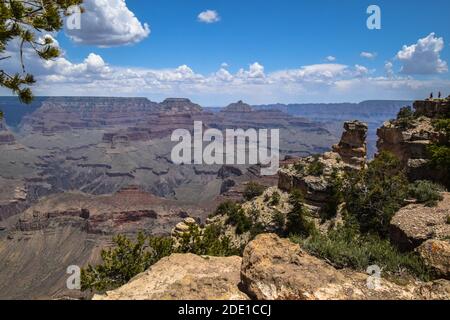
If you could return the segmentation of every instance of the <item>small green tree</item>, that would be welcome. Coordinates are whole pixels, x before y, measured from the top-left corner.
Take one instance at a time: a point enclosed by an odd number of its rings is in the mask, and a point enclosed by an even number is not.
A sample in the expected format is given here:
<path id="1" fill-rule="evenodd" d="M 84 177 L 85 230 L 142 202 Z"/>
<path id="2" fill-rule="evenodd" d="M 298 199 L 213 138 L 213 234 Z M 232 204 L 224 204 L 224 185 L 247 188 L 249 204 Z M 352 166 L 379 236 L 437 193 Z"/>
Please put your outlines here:
<path id="1" fill-rule="evenodd" d="M 284 231 L 286 223 L 286 215 L 280 211 L 279 210 L 275 210 L 273 213 L 272 218 L 273 224 L 275 225 L 276 231 L 277 234 L 282 235 L 284 234 Z"/>
<path id="2" fill-rule="evenodd" d="M 435 130 L 440 132 L 444 135 L 444 139 L 443 139 L 438 143 L 431 144 L 427 149 L 430 159 L 430 164 L 432 168 L 441 172 L 439 180 L 445 187 L 450 188 L 450 119 L 447 118 L 443 119 L 434 120 L 433 125 Z"/>
<path id="3" fill-rule="evenodd" d="M 314 223 L 306 218 L 308 212 L 304 204 L 304 199 L 303 195 L 300 191 L 295 189 L 291 192 L 289 202 L 292 206 L 292 210 L 288 213 L 287 217 L 286 230 L 287 234 L 300 236 L 303 237 L 307 237 L 315 231 L 315 227 Z"/>
<path id="4" fill-rule="evenodd" d="M 264 192 L 266 188 L 263 186 L 255 182 L 249 182 L 246 187 L 243 195 L 245 200 L 249 201 L 252 200 L 257 197 L 262 195 Z"/>
<path id="5" fill-rule="evenodd" d="M 430 181 L 421 180 L 413 183 L 409 186 L 408 193 L 409 196 L 415 199 L 419 202 L 431 207 L 432 206 L 436 206 L 438 202 L 442 200 L 443 198 L 441 194 L 445 189 L 441 186 L 436 184 Z"/>
<path id="6" fill-rule="evenodd" d="M 401 108 L 401 109 L 397 115 L 397 125 L 404 129 L 410 128 L 413 120 L 415 119 L 414 113 L 411 108 L 410 106 L 406 107 Z"/>
<path id="7" fill-rule="evenodd" d="M 401 168 L 402 168 L 400 161 L 393 155 L 387 152 L 382 152 L 376 159 L 369 163 L 368 168 L 357 172 L 348 174 L 342 192 L 348 212 L 355 217 L 359 224 L 362 232 L 376 233 L 383 237 L 387 237 L 390 222 L 394 214 L 402 207 L 408 191 L 408 182 Z"/>
<path id="8" fill-rule="evenodd" d="M 343 193 L 342 195 L 343 179 L 339 174 L 337 170 L 334 170 L 328 180 L 329 185 L 328 190 L 329 196 L 326 201 L 325 205 L 322 210 L 321 215 L 324 220 L 326 220 L 336 216 L 339 207 L 343 202 Z"/>
<path id="9" fill-rule="evenodd" d="M 240 250 L 232 245 L 229 237 L 225 236 L 221 227 L 216 224 L 208 225 L 203 231 L 196 225 L 191 225 L 189 231 L 181 235 L 180 244 L 177 251 L 181 253 L 190 253 L 198 255 L 217 256 L 230 256 L 239 254 Z"/>
<path id="10" fill-rule="evenodd" d="M 72 6 L 82 4 L 82 0 L 4 0 L 0 2 L 0 61 L 9 59 L 12 57 L 5 54 L 8 45 L 12 40 L 17 40 L 19 45 L 19 56 L 21 60 L 22 71 L 11 74 L 0 68 L 0 86 L 10 89 L 13 93 L 18 95 L 19 99 L 23 102 L 30 103 L 33 97 L 32 92 L 29 86 L 36 82 L 31 74 L 26 73 L 23 58 L 24 47 L 30 47 L 41 59 L 48 60 L 60 56 L 60 50 L 54 45 L 51 36 L 40 40 L 37 38 L 37 34 L 44 31 L 49 32 L 55 32 L 60 30 L 63 26 L 63 17 L 69 14 L 68 9 Z"/>
<path id="11" fill-rule="evenodd" d="M 102 250 L 101 255 L 103 263 L 95 267 L 90 265 L 85 269 L 82 270 L 81 277 L 81 282 L 82 290 L 90 290 L 104 291 L 114 289 L 128 282 L 131 278 L 147 269 L 162 258 L 169 255 L 173 252 L 173 240 L 169 238 L 162 238 L 152 237 L 148 239 L 143 233 L 139 233 L 135 241 L 131 240 L 125 236 L 121 235 L 116 236 L 113 240 L 115 247 L 108 250 Z"/>
<path id="12" fill-rule="evenodd" d="M 319 176 L 323 175 L 325 167 L 325 166 L 319 159 L 319 157 L 315 157 L 314 161 L 311 163 L 309 165 L 307 169 L 307 174 L 310 175 L 315 176 Z"/>
<path id="13" fill-rule="evenodd" d="M 273 192 L 271 197 L 270 200 L 270 205 L 275 206 L 279 205 L 280 204 L 281 196 L 279 192 L 278 191 L 274 191 L 276 192 Z"/>

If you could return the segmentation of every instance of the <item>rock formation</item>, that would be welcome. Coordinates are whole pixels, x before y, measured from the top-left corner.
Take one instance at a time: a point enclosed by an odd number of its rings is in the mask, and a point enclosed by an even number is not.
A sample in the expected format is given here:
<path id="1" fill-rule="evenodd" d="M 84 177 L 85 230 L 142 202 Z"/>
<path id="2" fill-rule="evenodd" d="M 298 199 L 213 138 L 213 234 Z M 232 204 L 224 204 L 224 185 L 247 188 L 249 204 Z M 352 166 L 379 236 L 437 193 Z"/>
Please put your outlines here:
<path id="1" fill-rule="evenodd" d="M 333 151 L 339 154 L 342 159 L 346 164 L 354 166 L 360 168 L 364 166 L 366 162 L 367 148 L 366 140 L 367 138 L 368 125 L 359 121 L 353 121 L 351 122 L 345 122 L 344 127 L 345 130 L 342 136 L 341 140 L 339 144 L 333 146 Z"/>
<path id="2" fill-rule="evenodd" d="M 164 112 L 175 113 L 197 113 L 202 112 L 202 108 L 200 105 L 192 103 L 189 99 L 179 98 L 169 98 L 160 103 L 160 106 Z"/>
<path id="3" fill-rule="evenodd" d="M 78 192 L 69 192 L 46 197 L 19 215 L 16 227 L 17 231 L 33 231 L 53 229 L 68 226 L 74 226 L 90 234 L 107 234 L 128 233 L 133 234 L 140 230 L 144 230 L 148 233 L 159 234 L 169 234 L 172 227 L 182 220 L 180 216 L 180 205 L 175 202 L 154 196 L 141 190 L 137 187 L 131 186 L 112 195 L 94 196 Z M 202 209 L 190 206 L 184 206 L 193 216 L 203 217 L 207 214 Z"/>
<path id="4" fill-rule="evenodd" d="M 390 225 L 390 236 L 391 242 L 397 246 L 402 250 L 407 251 L 413 250 L 429 239 L 441 239 L 450 238 L 450 224 L 447 223 L 450 216 L 450 193 L 443 193 L 443 201 L 440 201 L 436 207 L 427 207 L 421 204 L 411 204 L 399 210 L 392 219 Z"/>
<path id="5" fill-rule="evenodd" d="M 379 138 L 377 144 L 379 152 L 384 151 L 388 151 L 394 154 L 400 159 L 410 180 L 432 180 L 438 182 L 443 182 L 447 177 L 448 173 L 443 172 L 430 166 L 429 155 L 427 151 L 428 146 L 434 143 L 445 142 L 447 138 L 444 133 L 438 132 L 434 129 L 432 124 L 433 120 L 444 115 L 450 115 L 450 100 L 426 100 L 424 101 L 416 101 L 413 105 L 415 111 L 410 118 L 393 120 L 385 122 L 383 126 L 379 128 L 377 134 Z"/>
<path id="6" fill-rule="evenodd" d="M 191 227 L 196 226 L 197 226 L 197 221 L 194 219 L 190 217 L 186 217 L 182 222 L 178 223 L 172 231 L 171 233 L 172 237 L 176 238 L 180 238 L 181 237 L 185 234 L 189 232 Z"/>
<path id="7" fill-rule="evenodd" d="M 246 247 L 243 258 L 235 257 L 222 258 L 197 256 L 190 254 L 175 254 L 160 261 L 122 287 L 102 295 L 95 295 L 94 300 L 202 300 L 214 300 L 218 299 L 231 300 L 239 299 L 276 300 L 399 300 L 450 299 L 450 282 L 445 280 L 425 283 L 413 282 L 403 285 L 399 285 L 383 279 L 373 282 L 369 275 L 349 270 L 337 270 L 324 261 L 309 255 L 296 244 L 272 234 L 264 234 L 259 236 Z"/>
<path id="8" fill-rule="evenodd" d="M 448 299 L 450 295 L 450 281 L 440 280 L 433 283 L 412 283 L 402 286 L 393 283 L 383 279 L 372 287 L 368 284 L 371 283 L 368 275 L 348 270 L 337 270 L 323 261 L 309 255 L 297 245 L 285 239 L 281 239 L 274 234 L 265 234 L 259 236 L 246 247 L 244 254 L 241 270 L 242 289 L 251 297 L 260 300 L 377 300 Z"/>
<path id="9" fill-rule="evenodd" d="M 161 260 L 145 272 L 135 277 L 127 284 L 118 289 L 108 292 L 105 296 L 98 295 L 94 296 L 93 300 L 247 300 L 249 297 L 239 290 L 238 285 L 240 281 L 240 268 L 242 260 L 240 257 L 202 257 L 190 254 L 176 254 Z"/>
<path id="10" fill-rule="evenodd" d="M 339 143 L 333 146 L 333 152 L 327 152 L 319 156 L 313 156 L 300 159 L 281 168 L 278 173 L 279 179 L 278 187 L 283 191 L 290 192 L 294 189 L 300 189 L 305 196 L 305 200 L 310 204 L 317 207 L 322 207 L 330 196 L 330 178 L 333 173 L 360 169 L 366 165 L 366 145 L 367 125 L 358 121 L 353 121 L 344 123 L 345 130 Z"/>
<path id="11" fill-rule="evenodd" d="M 222 112 L 229 113 L 249 113 L 253 111 L 251 106 L 245 103 L 241 100 L 236 103 L 233 103 L 227 106 Z"/>
<path id="12" fill-rule="evenodd" d="M 450 280 L 450 241 L 434 240 L 428 240 L 420 246 L 417 250 L 420 255 L 424 260 L 427 265 L 432 268 L 437 276 L 448 279 Z"/>

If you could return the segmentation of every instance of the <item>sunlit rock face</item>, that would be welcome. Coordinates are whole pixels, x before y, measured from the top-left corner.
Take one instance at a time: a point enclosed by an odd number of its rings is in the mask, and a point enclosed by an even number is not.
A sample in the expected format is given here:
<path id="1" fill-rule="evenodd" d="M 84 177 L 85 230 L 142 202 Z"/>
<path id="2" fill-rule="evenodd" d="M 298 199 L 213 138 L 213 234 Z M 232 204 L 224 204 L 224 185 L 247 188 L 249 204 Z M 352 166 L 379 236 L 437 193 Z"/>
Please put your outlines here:
<path id="1" fill-rule="evenodd" d="M 350 122 L 345 122 L 344 127 L 345 130 L 342 136 L 340 143 L 337 145 L 333 146 L 333 151 L 339 154 L 345 163 L 359 167 L 363 167 L 366 163 L 367 147 L 366 138 L 367 140 L 368 124 L 358 121 L 352 121 Z"/>
<path id="2" fill-rule="evenodd" d="M 436 131 L 433 125 L 434 119 L 444 117 L 450 115 L 450 99 L 444 100 L 432 100 L 416 101 L 413 106 L 414 108 L 414 118 L 405 123 L 398 120 L 387 121 L 377 132 L 378 138 L 377 146 L 379 151 L 387 151 L 393 153 L 402 163 L 410 180 L 432 180 L 443 184 L 448 178 L 448 172 L 443 172 L 430 165 L 430 161 L 428 147 L 433 144 L 446 142 L 448 138 L 445 133 Z"/>

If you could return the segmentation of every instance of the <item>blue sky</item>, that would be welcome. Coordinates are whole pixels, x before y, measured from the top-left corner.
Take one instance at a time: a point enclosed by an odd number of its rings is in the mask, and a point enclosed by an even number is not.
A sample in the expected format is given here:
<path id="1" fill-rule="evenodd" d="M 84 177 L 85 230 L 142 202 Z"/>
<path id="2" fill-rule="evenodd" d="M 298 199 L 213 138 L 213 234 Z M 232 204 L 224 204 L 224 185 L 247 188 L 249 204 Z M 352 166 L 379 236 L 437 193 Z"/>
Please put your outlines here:
<path id="1" fill-rule="evenodd" d="M 85 6 L 90 15 L 82 14 L 82 30 L 72 32 L 67 30 L 54 36 L 64 51 L 64 61 L 35 68 L 37 73 L 42 73 L 41 83 L 37 88 L 37 93 L 58 95 L 71 94 L 146 96 L 154 100 L 160 100 L 167 96 L 187 96 L 205 105 L 225 104 L 242 98 L 252 103 L 357 101 L 367 99 L 409 99 L 420 98 L 430 90 L 450 91 L 448 70 L 450 31 L 448 23 L 449 0 L 412 1 L 313 0 L 148 0 L 85 0 Z M 367 7 L 376 3 L 381 9 L 382 30 L 370 30 L 366 27 Z M 214 23 L 205 23 L 199 20 L 199 13 L 213 9 L 219 18 Z M 131 20 L 134 30 L 121 29 L 121 23 L 130 25 Z M 413 46 L 424 38 L 420 51 Z M 111 14 L 117 16 L 114 21 L 106 20 Z M 68 69 L 77 71 L 69 75 Z M 91 71 L 82 74 L 81 69 Z M 363 57 L 362 52 L 370 54 Z M 109 43 L 113 35 L 115 40 Z"/>

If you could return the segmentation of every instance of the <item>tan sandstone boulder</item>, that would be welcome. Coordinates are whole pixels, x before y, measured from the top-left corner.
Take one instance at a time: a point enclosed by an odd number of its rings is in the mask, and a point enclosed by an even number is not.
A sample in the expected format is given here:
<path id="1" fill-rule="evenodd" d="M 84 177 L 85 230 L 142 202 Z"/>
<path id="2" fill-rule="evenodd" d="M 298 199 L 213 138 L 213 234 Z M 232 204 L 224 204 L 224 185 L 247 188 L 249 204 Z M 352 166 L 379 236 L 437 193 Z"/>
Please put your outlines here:
<path id="1" fill-rule="evenodd" d="M 378 278 L 379 282 L 365 274 L 347 270 L 338 270 L 328 264 L 324 261 L 309 255 L 298 246 L 286 239 L 282 239 L 273 234 L 265 234 L 259 236 L 245 248 L 241 272 L 242 288 L 253 298 L 261 300 L 392 300 L 431 299 L 450 299 L 450 282 L 443 280 L 432 283 L 413 283 L 403 286 L 398 285 L 383 279 Z"/>
<path id="2" fill-rule="evenodd" d="M 94 296 L 93 300 L 245 300 L 249 298 L 237 288 L 241 278 L 239 272 L 242 259 L 239 257 L 202 257 L 191 254 L 175 254 L 161 260 L 146 271 L 132 279 L 129 283 L 115 290 L 109 292 L 105 295 L 98 295 Z"/>
<path id="3" fill-rule="evenodd" d="M 397 246 L 402 250 L 410 251 L 416 248 L 429 239 L 442 239 L 450 237 L 450 224 L 447 223 L 447 220 L 450 215 L 450 193 L 443 193 L 443 200 L 439 202 L 436 207 L 427 207 L 421 204 L 412 204 L 403 208 L 396 213 L 390 223 L 390 234 L 391 242 Z"/>
<path id="4" fill-rule="evenodd" d="M 445 241 L 433 240 L 428 240 L 420 246 L 417 250 L 427 265 L 431 267 L 437 274 L 439 276 L 445 278 L 450 279 L 450 242 Z"/>

